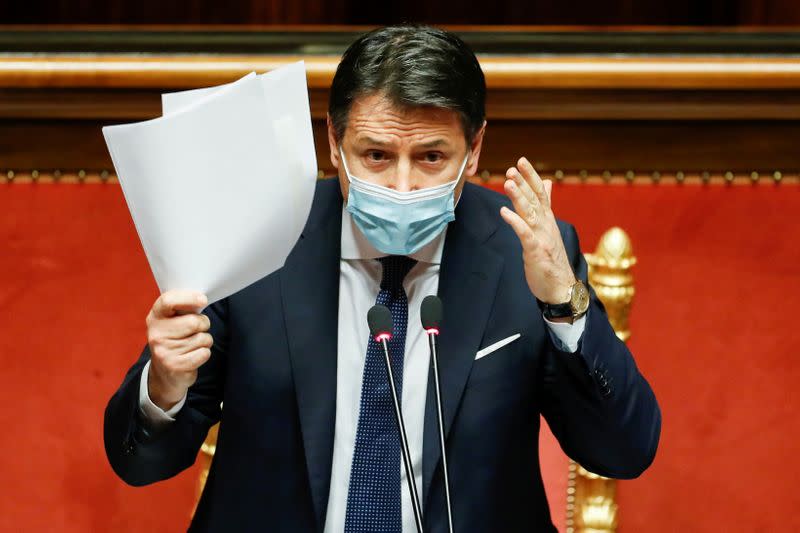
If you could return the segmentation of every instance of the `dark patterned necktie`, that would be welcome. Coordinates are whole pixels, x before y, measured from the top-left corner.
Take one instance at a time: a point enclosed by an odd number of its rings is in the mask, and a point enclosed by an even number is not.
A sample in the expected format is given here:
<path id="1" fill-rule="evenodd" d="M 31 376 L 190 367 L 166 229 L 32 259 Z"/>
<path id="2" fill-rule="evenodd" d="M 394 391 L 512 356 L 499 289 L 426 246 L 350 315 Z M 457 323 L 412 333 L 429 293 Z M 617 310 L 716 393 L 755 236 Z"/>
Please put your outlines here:
<path id="1" fill-rule="evenodd" d="M 369 532 L 402 533 L 401 486 L 401 461 L 400 438 L 393 412 L 394 408 L 385 365 L 382 346 L 369 336 L 362 385 L 360 407 L 348 494 L 344 533 L 365 533 Z M 408 317 L 408 299 L 401 282 L 417 261 L 403 256 L 389 256 L 380 259 L 384 271 L 376 304 L 388 306 L 393 320 L 393 335 L 388 344 L 391 363 L 398 397 L 402 398 L 404 352 Z"/>

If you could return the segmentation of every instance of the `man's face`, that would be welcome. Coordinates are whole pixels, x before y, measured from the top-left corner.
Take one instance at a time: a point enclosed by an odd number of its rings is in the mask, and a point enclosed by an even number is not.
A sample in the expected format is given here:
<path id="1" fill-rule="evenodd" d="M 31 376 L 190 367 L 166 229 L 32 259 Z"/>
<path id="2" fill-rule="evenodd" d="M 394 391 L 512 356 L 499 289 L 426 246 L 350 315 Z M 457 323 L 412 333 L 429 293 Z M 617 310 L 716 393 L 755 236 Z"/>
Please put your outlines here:
<path id="1" fill-rule="evenodd" d="M 472 176 L 476 172 L 485 123 L 468 148 L 459 115 L 454 111 L 431 108 L 399 109 L 381 94 L 375 94 L 356 99 L 350 109 L 347 126 L 341 144 L 351 174 L 365 181 L 403 192 L 412 191 L 440 185 L 454 180 L 465 157 L 469 157 L 462 177 Z M 349 182 L 339 154 L 339 142 L 329 118 L 328 131 L 332 165 L 337 168 L 343 196 L 346 202 L 349 192 Z M 463 177 L 454 191 L 457 199 L 460 194 L 464 181 Z"/>

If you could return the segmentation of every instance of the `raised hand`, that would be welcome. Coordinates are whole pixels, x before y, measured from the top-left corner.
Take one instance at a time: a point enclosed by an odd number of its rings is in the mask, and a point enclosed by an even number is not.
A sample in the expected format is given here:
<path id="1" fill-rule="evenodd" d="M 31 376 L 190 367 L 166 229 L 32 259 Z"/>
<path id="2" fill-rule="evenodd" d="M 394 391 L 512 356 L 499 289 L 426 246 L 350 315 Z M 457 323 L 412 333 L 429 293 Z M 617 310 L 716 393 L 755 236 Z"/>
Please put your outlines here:
<path id="1" fill-rule="evenodd" d="M 507 169 L 504 191 L 513 203 L 514 211 L 505 207 L 501 208 L 501 216 L 514 230 L 522 244 L 525 273 L 530 290 L 537 299 L 550 304 L 560 304 L 568 301 L 571 287 L 576 281 L 551 206 L 552 182 L 548 180 L 543 181 L 528 160 L 522 156 L 515 167 Z"/>

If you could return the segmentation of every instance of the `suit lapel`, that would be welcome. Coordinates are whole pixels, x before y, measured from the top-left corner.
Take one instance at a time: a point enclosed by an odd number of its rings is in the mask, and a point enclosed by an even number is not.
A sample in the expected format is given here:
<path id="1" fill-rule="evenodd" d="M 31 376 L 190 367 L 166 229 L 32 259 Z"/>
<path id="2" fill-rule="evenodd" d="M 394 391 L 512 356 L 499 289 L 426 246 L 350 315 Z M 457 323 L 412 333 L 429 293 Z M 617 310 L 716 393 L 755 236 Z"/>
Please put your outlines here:
<path id="1" fill-rule="evenodd" d="M 483 244 L 496 230 L 499 213 L 490 213 L 471 185 L 466 184 L 456 214 L 456 219 L 448 228 L 443 254 L 438 293 L 443 302 L 444 312 L 438 351 L 445 433 L 447 437 L 457 412 L 463 391 L 488 320 L 503 267 L 503 257 Z M 435 390 L 429 376 L 423 437 L 423 498 L 426 502 L 431 480 L 441 458 L 438 436 Z"/>
<path id="2" fill-rule="evenodd" d="M 339 276 L 342 198 L 335 180 L 319 184 L 309 220 L 303 234 L 281 270 L 281 292 L 301 428 L 312 499 L 318 527 L 322 531 L 329 494 L 335 424 L 337 363 Z M 438 293 L 444 304 L 444 316 L 439 343 L 439 357 L 444 417 L 445 437 L 449 433 L 491 310 L 503 265 L 502 256 L 483 245 L 496 230 L 499 214 L 490 211 L 482 204 L 474 185 L 466 184 L 454 220 L 449 226 L 443 253 Z M 434 390 L 429 378 L 423 436 L 423 497 L 427 498 L 432 477 L 440 461 Z"/>
<path id="3" fill-rule="evenodd" d="M 337 360 L 339 275 L 342 200 L 337 183 L 320 183 L 306 229 L 281 270 L 281 291 L 300 422 L 312 499 L 319 530 L 322 530 L 329 494 L 335 424 Z"/>

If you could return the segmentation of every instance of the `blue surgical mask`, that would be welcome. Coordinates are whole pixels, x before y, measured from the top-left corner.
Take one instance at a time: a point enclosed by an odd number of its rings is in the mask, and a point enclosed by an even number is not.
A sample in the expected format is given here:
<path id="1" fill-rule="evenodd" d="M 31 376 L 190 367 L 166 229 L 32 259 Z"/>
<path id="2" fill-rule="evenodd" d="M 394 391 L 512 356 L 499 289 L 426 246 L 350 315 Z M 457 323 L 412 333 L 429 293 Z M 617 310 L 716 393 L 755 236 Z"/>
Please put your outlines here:
<path id="1" fill-rule="evenodd" d="M 381 252 L 392 255 L 408 255 L 412 254 L 430 242 L 443 231 L 449 222 L 455 220 L 454 211 L 455 205 L 453 192 L 461 177 L 467 162 L 468 153 L 464 160 L 455 179 L 442 185 L 408 192 L 401 192 L 361 180 L 350 173 L 343 151 L 340 146 L 341 159 L 350 184 L 347 209 L 358 227 L 372 245 Z"/>

